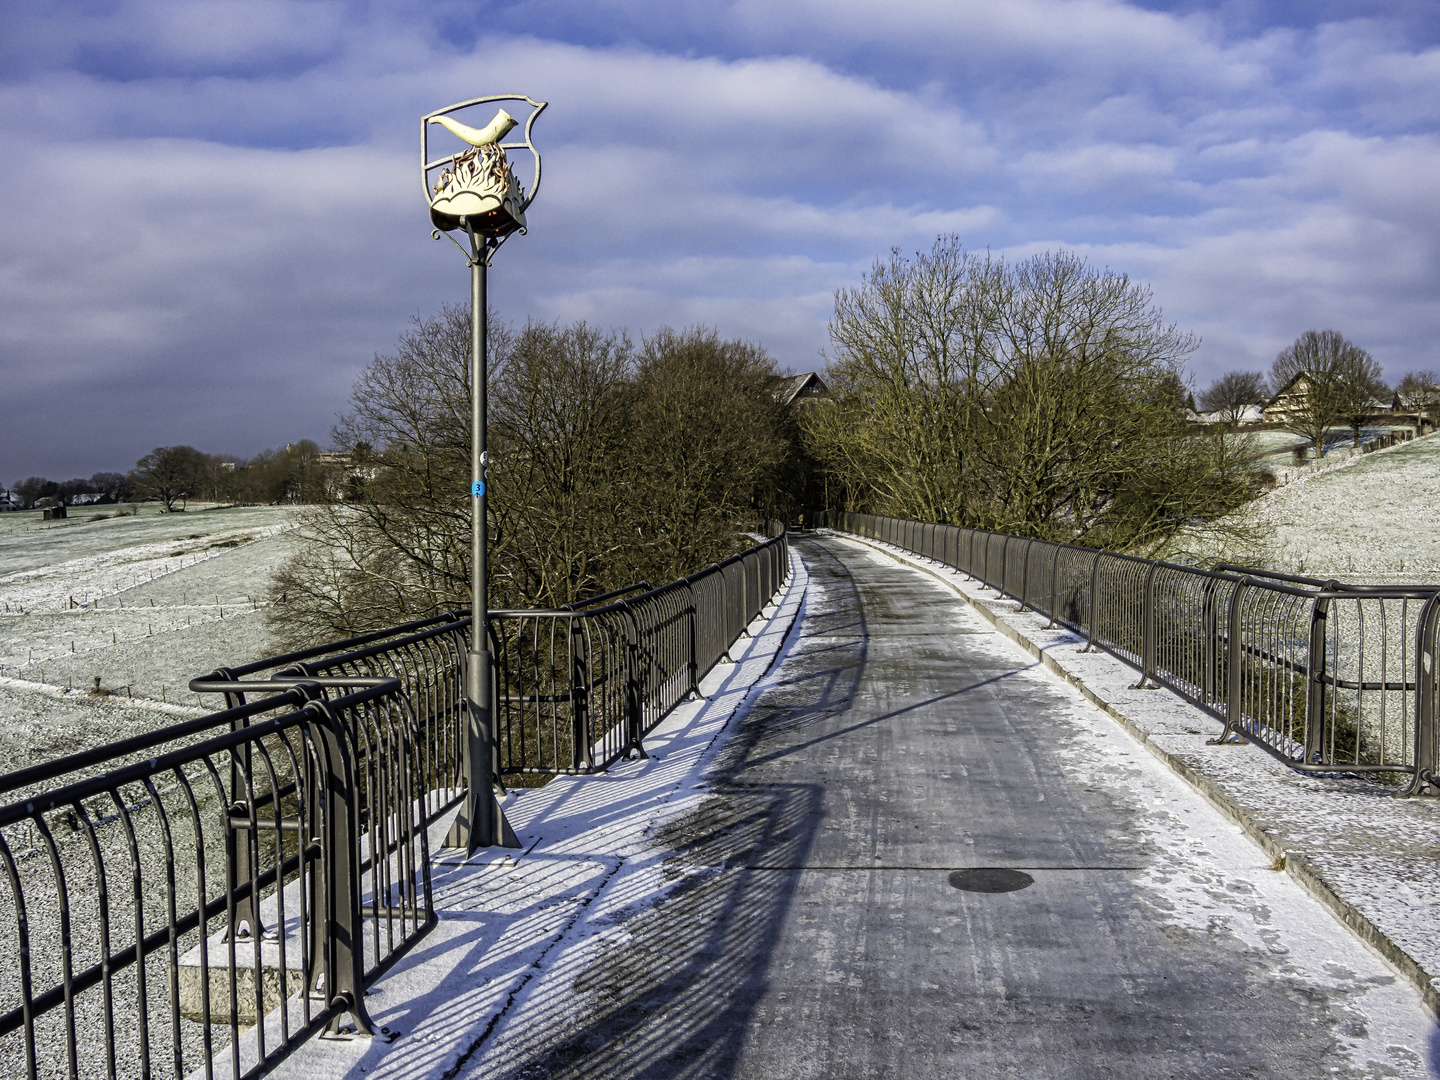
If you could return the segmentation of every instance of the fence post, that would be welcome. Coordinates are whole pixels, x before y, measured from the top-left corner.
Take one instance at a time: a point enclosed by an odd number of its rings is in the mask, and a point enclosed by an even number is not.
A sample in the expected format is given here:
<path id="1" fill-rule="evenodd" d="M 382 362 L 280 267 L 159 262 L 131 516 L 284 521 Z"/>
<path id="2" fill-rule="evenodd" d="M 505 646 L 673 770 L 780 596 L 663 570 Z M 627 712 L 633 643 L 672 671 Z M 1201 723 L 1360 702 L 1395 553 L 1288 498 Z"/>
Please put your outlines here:
<path id="1" fill-rule="evenodd" d="M 1087 643 L 1084 652 L 1094 651 L 1099 617 L 1099 590 L 1098 586 L 1100 561 L 1103 551 L 1097 549 L 1092 564 L 1089 603 L 1089 612 Z"/>
<path id="2" fill-rule="evenodd" d="M 1327 652 L 1325 635 L 1331 598 L 1320 593 L 1312 605 L 1308 644 L 1306 692 L 1306 721 L 1305 762 L 1315 764 L 1324 762 L 1324 708 L 1326 695 L 1325 678 Z M 1325 583 L 1321 590 L 1334 590 L 1338 583 L 1332 580 Z"/>
<path id="3" fill-rule="evenodd" d="M 1158 563 L 1151 562 L 1147 571 L 1142 602 L 1141 625 L 1141 678 L 1135 689 L 1146 689 L 1147 681 L 1152 685 L 1148 688 L 1158 689 L 1158 685 L 1154 682 L 1153 673 L 1155 646 L 1154 584 Z"/>
<path id="4" fill-rule="evenodd" d="M 1243 650 L 1240 611 L 1244 591 L 1254 583 L 1250 577 L 1244 576 L 1238 582 L 1229 602 L 1227 633 L 1227 675 L 1225 728 L 1215 744 L 1229 743 L 1232 733 L 1240 743 L 1246 741 L 1240 729 L 1243 668 L 1242 656 Z"/>
<path id="5" fill-rule="evenodd" d="M 1418 794 L 1435 786 L 1434 774 L 1437 766 L 1436 743 L 1436 710 L 1437 670 L 1436 643 L 1437 617 L 1440 613 L 1440 593 L 1430 597 L 1421 611 L 1417 626 L 1416 673 L 1417 690 L 1414 755 L 1415 777 L 1403 794 Z"/>

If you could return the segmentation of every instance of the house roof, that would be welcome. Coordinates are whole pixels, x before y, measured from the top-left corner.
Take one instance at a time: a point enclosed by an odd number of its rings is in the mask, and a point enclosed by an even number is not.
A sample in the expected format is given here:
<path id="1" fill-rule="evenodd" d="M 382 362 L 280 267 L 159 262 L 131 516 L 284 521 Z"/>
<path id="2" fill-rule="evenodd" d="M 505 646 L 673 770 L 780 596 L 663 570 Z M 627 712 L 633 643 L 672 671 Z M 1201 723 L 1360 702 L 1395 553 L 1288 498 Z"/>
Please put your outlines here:
<path id="1" fill-rule="evenodd" d="M 828 389 L 817 373 L 813 371 L 796 375 L 778 377 L 774 385 L 774 392 L 777 399 L 784 405 L 788 406 L 801 396 L 829 396 Z"/>

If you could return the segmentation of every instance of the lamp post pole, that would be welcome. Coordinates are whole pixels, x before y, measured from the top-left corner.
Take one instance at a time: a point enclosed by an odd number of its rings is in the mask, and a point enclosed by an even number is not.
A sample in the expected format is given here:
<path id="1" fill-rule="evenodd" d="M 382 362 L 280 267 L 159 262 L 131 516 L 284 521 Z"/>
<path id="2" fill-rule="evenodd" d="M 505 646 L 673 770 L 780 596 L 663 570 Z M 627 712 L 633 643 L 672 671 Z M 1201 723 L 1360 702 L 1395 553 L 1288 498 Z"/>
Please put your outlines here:
<path id="1" fill-rule="evenodd" d="M 495 751 L 492 688 L 492 660 L 489 641 L 488 594 L 487 436 L 488 342 L 487 278 L 488 262 L 493 249 L 489 242 L 467 227 L 470 242 L 471 296 L 471 353 L 470 364 L 471 422 L 471 516 L 472 520 L 471 637 L 466 669 L 467 725 L 464 765 L 469 787 L 466 799 L 445 846 L 465 849 L 468 856 L 484 845 L 518 846 L 493 797 L 491 789 Z"/>
<path id="2" fill-rule="evenodd" d="M 487 417 L 488 349 L 487 274 L 490 257 L 509 236 L 525 230 L 525 212 L 539 190 L 541 160 L 531 140 L 532 125 L 546 104 L 520 95 L 498 95 L 466 101 L 421 118 L 422 175 L 436 237 L 462 229 L 469 242 L 468 250 L 458 242 L 471 272 L 471 344 L 470 367 L 471 423 L 471 626 L 465 673 L 464 799 L 444 846 L 463 849 L 468 856 L 485 846 L 520 847 L 495 798 L 493 787 L 497 764 L 493 661 L 490 650 L 488 610 Z M 519 123 L 502 108 L 484 128 L 472 127 L 451 115 L 474 106 L 499 102 L 523 102 L 531 107 L 522 141 L 500 141 Z M 429 155 L 429 128 L 433 124 L 443 127 L 469 146 L 465 151 L 432 160 Z M 528 197 L 512 171 L 504 150 L 523 149 L 534 155 L 535 168 Z M 430 178 L 433 170 L 442 170 L 433 186 Z"/>

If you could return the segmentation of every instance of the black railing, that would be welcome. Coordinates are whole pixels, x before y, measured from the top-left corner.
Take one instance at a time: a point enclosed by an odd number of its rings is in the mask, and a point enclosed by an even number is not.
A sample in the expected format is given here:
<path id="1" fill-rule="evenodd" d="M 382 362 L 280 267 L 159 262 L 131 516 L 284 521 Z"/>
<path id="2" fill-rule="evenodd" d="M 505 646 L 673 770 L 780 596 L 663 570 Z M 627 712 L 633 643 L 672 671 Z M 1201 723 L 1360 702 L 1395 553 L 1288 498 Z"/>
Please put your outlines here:
<path id="1" fill-rule="evenodd" d="M 1412 777 L 1404 791 L 1414 793 L 1431 787 L 1440 748 L 1437 744 L 1435 639 L 1440 623 L 1440 585 L 1365 586 L 1226 565 L 1207 570 L 1085 547 L 975 529 L 846 512 L 817 514 L 817 524 L 881 541 L 953 568 L 1086 638 L 1087 646 L 1109 652 L 1140 672 L 1139 686 L 1164 686 L 1223 722 L 1220 740 L 1246 739 L 1300 770 L 1323 774 L 1383 773 Z"/>
<path id="2" fill-rule="evenodd" d="M 224 695 L 224 711 L 0 777 L 0 864 L 0 1061 L 14 1076 L 259 1076 L 318 1030 L 374 1032 L 364 1006 L 364 988 L 433 925 L 428 831 L 462 796 L 468 618 L 457 612 L 211 673 L 190 683 L 195 692 Z M 557 611 L 492 612 L 497 735 L 495 774 L 592 772 L 643 748 L 642 740 L 727 653 L 788 577 L 789 549 L 783 534 L 724 562 L 655 590 L 646 585 Z"/>
<path id="3" fill-rule="evenodd" d="M 0 899 L 6 946 L 0 953 L 0 1057 L 13 1075 L 82 1077 L 255 1075 L 321 1028 L 372 1030 L 363 1002 L 364 988 L 434 922 L 425 829 L 412 794 L 418 787 L 416 747 L 404 697 L 396 680 L 350 679 L 252 684 L 269 697 L 0 779 L 0 792 L 17 800 L 0 810 L 0 855 L 8 885 Z"/>
<path id="4" fill-rule="evenodd" d="M 643 752 L 643 738 L 680 702 L 698 690 L 699 682 L 728 652 L 747 626 L 774 597 L 789 572 L 788 540 L 783 534 L 710 568 L 637 596 L 617 598 L 599 607 L 540 610 L 502 610 L 490 612 L 492 646 L 496 659 L 497 773 L 581 773 L 604 769 L 626 754 Z"/>

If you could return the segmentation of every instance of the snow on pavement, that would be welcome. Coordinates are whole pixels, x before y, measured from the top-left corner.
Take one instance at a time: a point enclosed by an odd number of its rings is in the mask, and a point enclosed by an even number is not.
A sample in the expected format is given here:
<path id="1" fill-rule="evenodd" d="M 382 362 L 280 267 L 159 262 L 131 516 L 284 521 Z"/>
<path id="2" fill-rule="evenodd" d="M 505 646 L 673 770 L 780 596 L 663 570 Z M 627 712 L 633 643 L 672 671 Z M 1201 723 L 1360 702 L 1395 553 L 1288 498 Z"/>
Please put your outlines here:
<path id="1" fill-rule="evenodd" d="M 1297 773 L 1256 747 L 1234 744 L 1213 747 L 1208 741 L 1220 733 L 1221 723 L 1166 690 L 1136 690 L 1136 671 L 1104 652 L 1084 652 L 1085 640 L 1063 628 L 1046 628 L 1048 620 L 952 570 L 867 539 L 866 544 L 945 581 L 1006 634 L 1078 688 L 1092 704 L 1100 704 L 1151 752 L 1124 751 L 1131 758 L 1153 757 L 1168 765 L 1151 771 L 1170 788 L 1202 793 L 1223 814 L 1231 834 L 1246 836 L 1237 851 L 1263 849 L 1265 860 L 1290 872 L 1267 877 L 1307 891 L 1324 903 L 1328 920 L 1340 917 L 1421 994 L 1431 1014 L 1440 1012 L 1440 951 L 1440 905 L 1435 904 L 1434 885 L 1440 841 L 1440 808 L 1433 799 L 1396 799 L 1387 786 L 1359 779 L 1329 779 Z M 1324 934 L 1334 939 L 1339 923 L 1320 921 Z"/>
<path id="2" fill-rule="evenodd" d="M 510 792 L 501 803 L 523 846 L 518 854 L 479 853 L 469 863 L 438 857 L 433 876 L 439 925 L 372 987 L 366 1001 L 374 1022 L 403 1033 L 393 1044 L 380 1039 L 310 1040 L 271 1075 L 309 1080 L 346 1076 L 421 1078 L 454 1076 L 503 1016 L 527 1002 L 526 992 L 553 952 L 566 950 L 578 919 L 600 901 L 607 909 L 645 903 L 664 887 L 663 857 L 647 840 L 658 827 L 704 800 L 703 770 L 723 731 L 747 699 L 761 689 L 801 611 L 809 579 L 798 556 L 791 553 L 791 578 L 776 604 L 731 651 L 736 663 L 718 665 L 700 685 L 706 700 L 683 703 L 644 741 L 649 759 L 620 762 L 604 775 L 557 777 L 542 788 Z"/>

